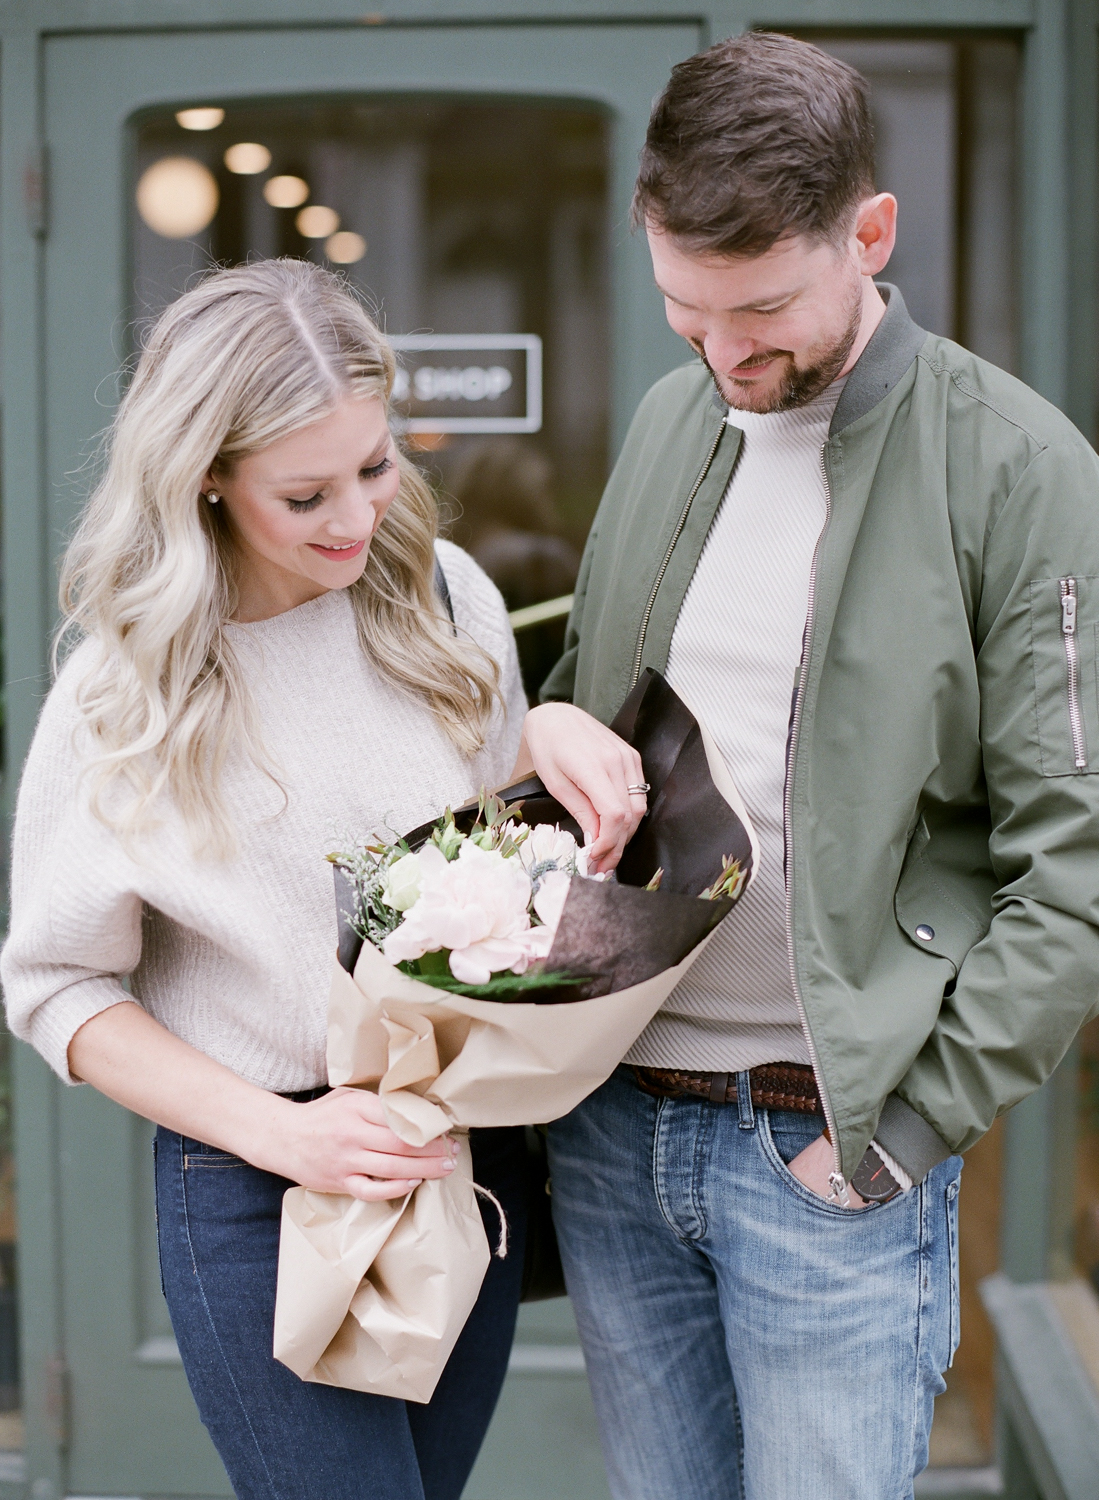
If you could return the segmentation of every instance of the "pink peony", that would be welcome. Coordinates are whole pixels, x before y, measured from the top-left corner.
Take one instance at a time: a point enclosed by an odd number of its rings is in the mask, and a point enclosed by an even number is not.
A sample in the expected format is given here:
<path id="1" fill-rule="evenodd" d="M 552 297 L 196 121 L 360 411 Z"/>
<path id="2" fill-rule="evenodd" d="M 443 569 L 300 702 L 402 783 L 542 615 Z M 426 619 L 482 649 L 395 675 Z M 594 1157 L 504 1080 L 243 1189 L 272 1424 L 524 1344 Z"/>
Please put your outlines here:
<path id="1" fill-rule="evenodd" d="M 393 963 L 417 959 L 427 952 L 450 949 L 450 970 L 462 983 L 486 984 L 495 970 L 523 973 L 545 942 L 531 926 L 528 910 L 531 894 L 530 879 L 520 862 L 466 840 L 456 860 L 448 862 L 438 849 L 427 845 L 420 853 L 420 895 L 398 928 L 385 939 L 382 950 Z"/>

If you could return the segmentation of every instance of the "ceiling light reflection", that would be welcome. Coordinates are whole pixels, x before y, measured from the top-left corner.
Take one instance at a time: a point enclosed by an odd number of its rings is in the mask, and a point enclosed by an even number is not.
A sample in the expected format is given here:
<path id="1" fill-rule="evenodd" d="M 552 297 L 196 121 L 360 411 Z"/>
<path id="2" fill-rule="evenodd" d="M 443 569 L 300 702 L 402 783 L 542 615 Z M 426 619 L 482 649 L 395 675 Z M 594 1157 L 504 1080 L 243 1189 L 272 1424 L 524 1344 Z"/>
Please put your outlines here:
<path id="1" fill-rule="evenodd" d="M 149 166 L 138 181 L 135 197 L 140 216 L 147 226 L 160 236 L 171 239 L 188 238 L 204 230 L 218 211 L 219 193 L 215 177 L 204 164 L 190 157 L 164 157 Z"/>
<path id="2" fill-rule="evenodd" d="M 263 196 L 271 206 L 279 208 L 294 208 L 304 203 L 309 195 L 309 187 L 304 179 L 293 175 L 279 175 L 268 179 L 263 188 Z"/>
<path id="3" fill-rule="evenodd" d="M 196 107 L 177 111 L 175 115 L 176 121 L 182 128 L 193 131 L 206 131 L 214 129 L 221 124 L 225 116 L 225 109 L 218 107 Z"/>
<path id="4" fill-rule="evenodd" d="M 320 205 L 310 205 L 300 211 L 296 217 L 295 222 L 298 231 L 304 238 L 322 239 L 334 235 L 339 228 L 340 217 L 333 209 Z"/>
<path id="5" fill-rule="evenodd" d="M 361 235 L 351 231 L 341 231 L 330 236 L 325 245 L 326 256 L 336 264 L 352 264 L 362 259 L 365 255 L 368 247 L 367 242 Z"/>
<path id="6" fill-rule="evenodd" d="M 271 153 L 264 145 L 254 142 L 240 142 L 230 146 L 225 152 L 223 160 L 228 170 L 239 175 L 253 175 L 265 171 L 271 162 Z"/>

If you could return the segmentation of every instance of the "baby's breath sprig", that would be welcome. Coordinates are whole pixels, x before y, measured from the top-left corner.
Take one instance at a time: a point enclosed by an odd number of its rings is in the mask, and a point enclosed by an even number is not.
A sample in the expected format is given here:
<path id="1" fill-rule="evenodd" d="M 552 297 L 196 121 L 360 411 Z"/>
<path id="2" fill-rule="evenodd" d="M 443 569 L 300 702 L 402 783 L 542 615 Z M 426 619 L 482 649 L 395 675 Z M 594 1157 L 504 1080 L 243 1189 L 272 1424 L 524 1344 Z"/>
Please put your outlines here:
<path id="1" fill-rule="evenodd" d="M 352 845 L 350 849 L 329 853 L 327 860 L 342 869 L 351 882 L 355 896 L 355 910 L 343 913 L 358 936 L 378 947 L 399 924 L 403 914 L 383 900 L 387 873 L 395 862 L 409 852 L 408 844 L 400 838 L 390 845 L 378 840 L 363 840 Z"/>

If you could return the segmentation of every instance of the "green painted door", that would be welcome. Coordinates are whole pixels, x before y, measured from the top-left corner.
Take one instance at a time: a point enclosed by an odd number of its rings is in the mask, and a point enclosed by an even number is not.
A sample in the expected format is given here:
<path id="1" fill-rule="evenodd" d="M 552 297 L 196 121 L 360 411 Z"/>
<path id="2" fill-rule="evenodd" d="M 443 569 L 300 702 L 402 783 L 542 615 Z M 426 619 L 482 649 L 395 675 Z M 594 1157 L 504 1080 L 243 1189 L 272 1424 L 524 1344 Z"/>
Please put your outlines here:
<path id="1" fill-rule="evenodd" d="M 563 211 L 539 229 L 546 246 L 563 233 L 573 254 L 542 257 L 543 325 L 554 325 L 554 275 L 581 277 L 585 243 L 607 246 L 613 290 L 602 385 L 592 388 L 583 310 L 547 337 L 546 399 L 577 406 L 577 390 L 607 410 L 601 463 L 616 444 L 637 400 L 652 380 L 682 357 L 652 292 L 644 248 L 626 230 L 629 195 L 648 110 L 670 67 L 705 41 L 696 24 L 327 27 L 56 34 L 42 39 L 42 114 L 50 167 L 41 285 L 46 558 L 55 558 L 87 486 L 85 463 L 117 397 L 116 370 L 132 348 L 135 319 L 170 295 L 190 266 L 149 224 L 171 229 L 148 192 L 136 217 L 133 195 L 148 166 L 172 154 L 195 159 L 237 218 L 206 229 L 201 204 L 184 215 L 180 253 L 228 254 L 210 234 L 243 237 L 269 253 L 308 253 L 306 228 L 351 236 L 324 244 L 353 269 L 358 238 L 382 244 L 387 224 L 358 223 L 345 203 L 339 232 L 330 219 L 267 218 L 248 173 L 223 167 L 227 145 L 256 144 L 261 125 L 285 144 L 299 110 L 303 132 L 327 130 L 329 169 L 347 181 L 348 121 L 361 116 L 377 173 L 425 138 L 393 124 L 437 110 L 474 109 L 490 134 L 492 108 L 541 111 L 531 141 L 556 140 L 563 168 L 583 175 L 582 156 L 599 134 L 604 154 L 601 218 L 587 239 Z M 227 1496 L 228 1483 L 193 1408 L 174 1346 L 156 1268 L 149 1127 L 87 1089 L 62 1089 L 23 1048 L 18 1063 L 24 1181 L 37 1185 L 21 1194 L 29 1473 L 33 1496 Z M 586 1382 L 566 1301 L 527 1309 L 502 1406 L 468 1493 L 473 1500 L 580 1500 L 605 1494 Z M 454 262 L 437 267 L 436 327 L 448 316 L 453 334 L 499 334 L 507 320 L 477 231 L 461 239 L 461 208 L 439 187 L 441 223 L 453 227 Z M 226 111 L 220 134 L 181 136 L 174 112 L 201 104 Z M 565 506 L 578 528 L 590 513 L 593 468 Z M 28 723 L 43 684 L 36 682 L 13 698 L 13 710 Z M 391 327 L 404 315 L 395 281 L 386 295 Z M 494 326 L 467 326 L 495 297 Z M 314 171 L 287 159 L 282 178 Z M 389 157 L 377 142 L 392 124 Z M 200 200 L 210 183 L 192 171 Z"/>

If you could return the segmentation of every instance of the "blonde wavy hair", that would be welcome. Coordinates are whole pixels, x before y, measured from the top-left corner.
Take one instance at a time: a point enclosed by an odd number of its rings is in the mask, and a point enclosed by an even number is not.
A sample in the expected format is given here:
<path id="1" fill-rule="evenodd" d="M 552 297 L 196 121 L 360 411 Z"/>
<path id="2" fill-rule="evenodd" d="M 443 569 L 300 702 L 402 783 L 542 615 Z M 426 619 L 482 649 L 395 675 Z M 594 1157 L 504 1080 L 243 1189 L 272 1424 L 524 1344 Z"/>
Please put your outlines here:
<path id="1" fill-rule="evenodd" d="M 213 272 L 166 309 L 150 333 L 108 436 L 106 466 L 65 556 L 60 593 L 63 620 L 54 652 L 73 634 L 93 640 L 98 648 L 78 689 L 78 703 L 92 739 L 92 805 L 96 815 L 129 841 L 152 820 L 161 794 L 170 794 L 198 851 L 226 858 L 237 845 L 218 782 L 230 747 L 240 745 L 271 775 L 249 694 L 226 627 L 237 607 L 236 554 L 223 510 L 203 499 L 203 478 L 326 416 L 346 396 L 389 399 L 395 371 L 393 350 L 342 279 L 311 263 L 281 258 Z M 425 701 L 451 742 L 466 756 L 479 750 L 500 691 L 493 659 L 442 619 L 434 585 L 437 503 L 423 478 L 402 454 L 398 493 L 371 542 L 364 574 L 349 590 L 363 651 L 388 681 Z"/>

